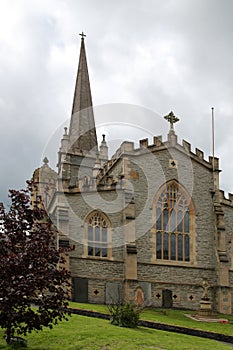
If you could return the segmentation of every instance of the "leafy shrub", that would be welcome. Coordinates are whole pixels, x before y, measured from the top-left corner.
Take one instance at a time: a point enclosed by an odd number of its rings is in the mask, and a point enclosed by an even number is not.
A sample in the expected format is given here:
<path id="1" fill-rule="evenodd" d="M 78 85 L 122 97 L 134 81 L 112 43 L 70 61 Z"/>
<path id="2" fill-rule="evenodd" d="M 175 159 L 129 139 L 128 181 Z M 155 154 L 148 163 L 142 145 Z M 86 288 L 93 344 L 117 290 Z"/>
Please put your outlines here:
<path id="1" fill-rule="evenodd" d="M 137 328 L 141 310 L 134 304 L 129 303 L 125 303 L 122 305 L 109 305 L 108 307 L 111 315 L 111 319 L 110 320 L 111 324 L 117 325 L 121 327 L 132 328 Z"/>

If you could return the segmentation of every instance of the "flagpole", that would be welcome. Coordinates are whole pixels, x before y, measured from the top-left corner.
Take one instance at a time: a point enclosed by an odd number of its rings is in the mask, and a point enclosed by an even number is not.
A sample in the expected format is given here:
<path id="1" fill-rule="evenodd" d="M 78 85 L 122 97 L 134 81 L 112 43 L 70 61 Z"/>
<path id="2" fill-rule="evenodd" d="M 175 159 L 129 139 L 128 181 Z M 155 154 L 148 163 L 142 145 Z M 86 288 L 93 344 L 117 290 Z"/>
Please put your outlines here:
<path id="1" fill-rule="evenodd" d="M 212 163 L 213 179 L 214 179 L 215 163 L 215 132 L 214 117 L 214 107 L 210 108 L 212 109 Z"/>

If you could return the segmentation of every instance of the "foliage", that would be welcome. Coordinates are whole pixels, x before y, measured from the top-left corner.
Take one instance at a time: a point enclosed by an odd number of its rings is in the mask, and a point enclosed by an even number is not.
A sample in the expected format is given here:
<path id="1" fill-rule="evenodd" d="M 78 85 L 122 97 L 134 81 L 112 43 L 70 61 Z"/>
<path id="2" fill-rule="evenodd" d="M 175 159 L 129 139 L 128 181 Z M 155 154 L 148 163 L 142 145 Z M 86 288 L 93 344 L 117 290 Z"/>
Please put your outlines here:
<path id="1" fill-rule="evenodd" d="M 111 319 L 110 320 L 111 324 L 117 325 L 121 327 L 132 328 L 134 328 L 138 326 L 139 317 L 140 315 L 141 309 L 134 304 L 128 303 L 124 303 L 123 305 L 119 304 L 112 304 L 108 305 L 108 308 L 111 315 Z"/>
<path id="2" fill-rule="evenodd" d="M 119 320 L 120 308 L 123 306 L 119 304 L 109 304 L 108 307 L 109 312 L 111 316 L 110 320 L 111 324 L 115 325 L 119 325 Z"/>
<path id="3" fill-rule="evenodd" d="M 119 321 L 119 326 L 130 328 L 134 328 L 138 326 L 139 316 L 139 310 L 134 304 L 126 303 L 120 308 Z"/>
<path id="4" fill-rule="evenodd" d="M 13 190 L 9 191 L 9 196 L 12 203 L 8 212 L 1 203 L 0 205 L 0 326 L 6 330 L 6 340 L 8 344 L 15 333 L 26 335 L 33 330 L 42 330 L 43 326 L 51 328 L 60 320 L 60 321 L 68 315 L 64 310 L 68 305 L 67 298 L 68 300 L 70 285 L 70 273 L 61 265 L 65 263 L 64 252 L 57 249 L 56 242 L 56 236 L 58 233 L 47 216 L 45 211 L 42 206 L 37 205 L 33 207 L 30 204 L 30 197 L 31 185 L 29 182 L 27 189 L 19 191 Z"/>

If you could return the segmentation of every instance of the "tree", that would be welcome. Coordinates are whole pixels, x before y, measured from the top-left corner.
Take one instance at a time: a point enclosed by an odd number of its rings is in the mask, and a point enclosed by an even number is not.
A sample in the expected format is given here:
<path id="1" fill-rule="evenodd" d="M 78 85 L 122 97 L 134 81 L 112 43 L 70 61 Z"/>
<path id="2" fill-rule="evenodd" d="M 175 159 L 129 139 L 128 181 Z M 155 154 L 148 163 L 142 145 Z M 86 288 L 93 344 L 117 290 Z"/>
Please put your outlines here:
<path id="1" fill-rule="evenodd" d="M 27 189 L 19 191 L 13 190 L 9 191 L 9 196 L 12 203 L 8 212 L 1 203 L 0 205 L 0 326 L 6 330 L 6 340 L 8 344 L 15 333 L 25 335 L 33 330 L 39 331 L 44 327 L 48 327 L 52 328 L 54 324 L 63 319 L 67 319 L 67 309 L 70 287 L 70 273 L 65 269 L 64 265 L 65 261 L 64 252 L 57 248 L 57 239 L 58 232 L 47 215 L 45 210 L 40 206 L 36 205 L 32 207 L 30 204 L 30 197 L 31 185 L 29 182 Z"/>

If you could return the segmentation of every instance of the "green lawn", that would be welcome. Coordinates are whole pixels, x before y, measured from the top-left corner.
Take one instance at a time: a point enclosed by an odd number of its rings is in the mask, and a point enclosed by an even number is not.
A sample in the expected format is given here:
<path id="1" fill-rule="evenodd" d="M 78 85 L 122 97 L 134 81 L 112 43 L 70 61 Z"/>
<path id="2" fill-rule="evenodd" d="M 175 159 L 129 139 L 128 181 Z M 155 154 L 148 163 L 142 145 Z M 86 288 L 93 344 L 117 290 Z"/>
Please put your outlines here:
<path id="1" fill-rule="evenodd" d="M 233 345 L 224 344 L 216 341 L 174 333 L 155 330 L 140 327 L 137 329 L 127 329 L 111 325 L 109 321 L 81 316 L 73 315 L 68 322 L 65 321 L 56 326 L 51 330 L 45 328 L 42 332 L 29 334 L 27 337 L 28 343 L 28 350 L 83 350 L 87 349 L 94 350 L 106 350 L 113 349 L 120 350 L 135 349 L 180 350 L 214 349 L 217 350 L 232 349 Z M 212 323 L 196 322 L 184 316 L 191 311 L 151 309 L 145 309 L 141 315 L 141 319 L 150 320 L 160 322 L 213 331 L 233 335 L 233 324 L 228 324 Z M 108 309 L 106 305 L 83 304 L 70 303 L 70 307 L 75 307 L 108 313 Z M 3 338 L 3 330 L 0 330 L 0 349 L 8 349 Z M 229 315 L 228 319 L 233 321 L 233 317 Z"/>
<path id="2" fill-rule="evenodd" d="M 198 322 L 187 317 L 186 314 L 194 314 L 194 311 L 190 311 L 170 309 L 162 309 L 153 308 L 149 309 L 145 309 L 140 316 L 140 319 L 151 321 L 164 323 L 186 327 L 215 332 L 224 334 L 229 335 L 233 335 L 233 324 L 212 323 L 206 322 Z M 88 304 L 74 303 L 70 303 L 70 307 L 90 310 L 105 313 L 109 313 L 106 305 Z M 218 318 L 228 319 L 229 321 L 233 322 L 233 316 L 225 315 L 218 315 Z"/>
<path id="3" fill-rule="evenodd" d="M 224 334 L 229 335 L 233 335 L 233 324 L 216 322 L 217 323 L 205 322 L 199 322 L 192 319 L 184 315 L 191 314 L 191 315 L 195 313 L 192 311 L 177 310 L 171 309 L 166 310 L 156 309 L 149 309 L 144 311 L 141 315 L 141 319 L 164 323 L 181 326 L 185 327 L 192 328 Z M 231 322 L 233 322 L 233 317 L 224 315 L 218 315 L 218 318 L 227 319 Z"/>
<path id="4" fill-rule="evenodd" d="M 164 350 L 190 350 L 203 349 L 201 350 L 213 349 L 218 350 L 231 349 L 231 346 L 210 340 L 173 333 L 147 329 L 146 328 L 130 329 L 122 328 L 111 325 L 108 321 L 81 316 L 73 315 L 68 322 L 63 322 L 54 328 L 53 330 L 45 329 L 41 332 L 28 335 L 28 350 L 83 350 L 87 349 L 94 350 L 106 350 L 110 349 L 121 350 L 126 350 L 130 349 L 135 350 L 151 349 Z M 4 331 L 0 330 L 0 349 L 8 349 L 2 337 Z"/>

